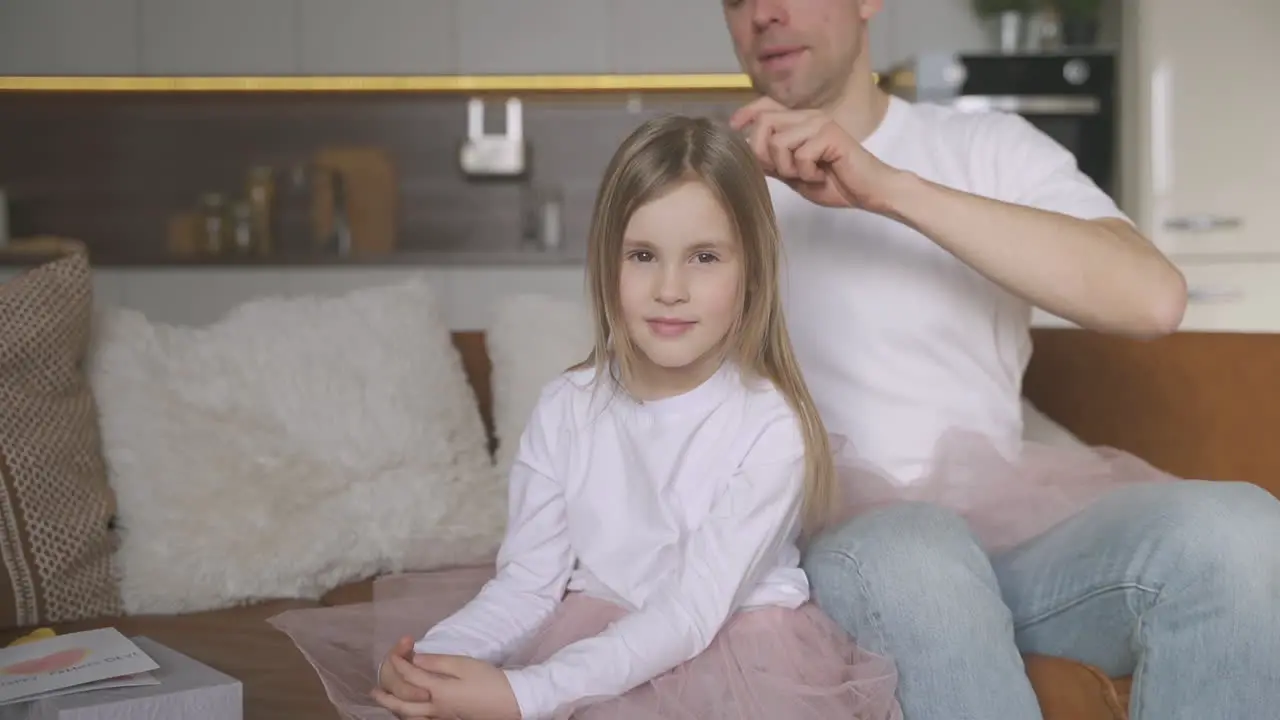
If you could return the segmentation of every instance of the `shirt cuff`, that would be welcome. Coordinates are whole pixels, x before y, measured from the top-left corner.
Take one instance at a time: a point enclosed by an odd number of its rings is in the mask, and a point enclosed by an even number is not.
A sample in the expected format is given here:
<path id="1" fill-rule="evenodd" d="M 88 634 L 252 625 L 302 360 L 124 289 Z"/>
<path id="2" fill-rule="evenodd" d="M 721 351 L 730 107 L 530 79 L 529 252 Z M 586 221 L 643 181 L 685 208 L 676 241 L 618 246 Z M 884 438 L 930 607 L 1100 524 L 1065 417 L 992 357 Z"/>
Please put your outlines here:
<path id="1" fill-rule="evenodd" d="M 428 640 L 420 639 L 413 645 L 413 653 L 418 654 L 447 655 L 473 656 L 471 653 L 463 652 L 458 643 L 451 643 L 446 639 Z"/>

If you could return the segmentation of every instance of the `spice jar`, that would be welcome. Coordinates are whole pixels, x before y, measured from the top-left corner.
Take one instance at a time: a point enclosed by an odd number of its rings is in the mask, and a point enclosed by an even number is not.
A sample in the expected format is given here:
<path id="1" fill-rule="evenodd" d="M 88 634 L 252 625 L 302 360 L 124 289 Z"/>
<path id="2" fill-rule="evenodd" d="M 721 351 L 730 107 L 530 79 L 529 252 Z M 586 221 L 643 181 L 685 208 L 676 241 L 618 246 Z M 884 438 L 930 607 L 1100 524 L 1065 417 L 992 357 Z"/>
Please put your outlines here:
<path id="1" fill-rule="evenodd" d="M 203 253 L 209 255 L 220 255 L 226 247 L 228 238 L 226 201 L 223 195 L 219 193 L 205 193 L 200 200 L 200 221 L 201 225 L 200 248 Z"/>

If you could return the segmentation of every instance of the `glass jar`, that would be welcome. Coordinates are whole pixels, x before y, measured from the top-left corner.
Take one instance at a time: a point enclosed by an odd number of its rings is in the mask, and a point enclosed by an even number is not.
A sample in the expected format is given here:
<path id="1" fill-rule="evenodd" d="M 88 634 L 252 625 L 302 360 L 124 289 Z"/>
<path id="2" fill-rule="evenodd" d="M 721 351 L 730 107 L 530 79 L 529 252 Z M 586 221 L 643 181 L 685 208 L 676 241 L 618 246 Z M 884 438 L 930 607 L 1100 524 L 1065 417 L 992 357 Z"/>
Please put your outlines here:
<path id="1" fill-rule="evenodd" d="M 203 254 L 210 255 L 220 255 L 226 248 L 228 243 L 227 202 L 221 193 L 210 192 L 201 196 L 200 203 L 200 249 Z"/>
<path id="2" fill-rule="evenodd" d="M 233 204 L 231 208 L 230 243 L 230 250 L 236 254 L 247 255 L 255 251 L 259 243 L 259 238 L 255 224 L 254 210 L 250 201 L 240 201 Z"/>
<path id="3" fill-rule="evenodd" d="M 268 166 L 255 166 L 249 170 L 246 191 L 250 207 L 251 221 L 255 248 L 259 254 L 269 255 L 275 250 L 276 232 L 276 203 L 275 172 L 273 168 Z"/>

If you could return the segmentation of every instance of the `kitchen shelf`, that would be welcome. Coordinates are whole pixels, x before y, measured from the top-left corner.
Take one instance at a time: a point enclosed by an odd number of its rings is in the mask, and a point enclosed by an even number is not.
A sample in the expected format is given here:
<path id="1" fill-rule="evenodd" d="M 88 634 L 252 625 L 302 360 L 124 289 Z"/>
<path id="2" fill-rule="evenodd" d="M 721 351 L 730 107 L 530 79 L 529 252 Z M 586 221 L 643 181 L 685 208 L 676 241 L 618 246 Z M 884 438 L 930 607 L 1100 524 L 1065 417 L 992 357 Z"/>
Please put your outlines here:
<path id="1" fill-rule="evenodd" d="M 54 76 L 0 76 L 0 92 L 271 92 L 488 93 L 521 92 L 599 92 L 750 91 L 751 83 L 747 75 L 734 73 L 704 73 L 696 74 L 520 75 L 424 76 Z"/>
<path id="2" fill-rule="evenodd" d="M 584 252 L 546 252 L 528 249 L 494 250 L 436 249 L 425 248 L 346 256 L 322 253 L 281 253 L 263 257 L 252 255 L 201 256 L 179 255 L 166 252 L 119 252 L 88 250 L 90 264 L 98 268 L 172 269 L 221 268 L 346 267 L 405 267 L 428 266 L 456 267 L 582 267 L 585 262 Z M 8 253 L 0 250 L 0 269 L 35 267 L 60 258 L 65 253 L 37 252 Z"/>

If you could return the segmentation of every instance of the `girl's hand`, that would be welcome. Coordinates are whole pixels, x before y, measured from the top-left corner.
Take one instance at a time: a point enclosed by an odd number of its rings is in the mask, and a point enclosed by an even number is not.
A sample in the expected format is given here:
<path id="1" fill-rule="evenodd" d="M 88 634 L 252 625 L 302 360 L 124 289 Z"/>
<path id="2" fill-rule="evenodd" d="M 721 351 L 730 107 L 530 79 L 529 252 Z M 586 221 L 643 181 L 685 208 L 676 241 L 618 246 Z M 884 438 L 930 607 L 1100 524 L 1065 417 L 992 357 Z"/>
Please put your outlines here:
<path id="1" fill-rule="evenodd" d="M 463 656 L 445 655 L 417 655 L 412 664 L 428 675 L 425 684 L 431 696 L 432 713 L 427 713 L 425 717 L 456 718 L 460 720 L 521 720 L 521 713 L 516 699 L 504 672 L 500 669 L 486 662 Z"/>
<path id="2" fill-rule="evenodd" d="M 429 716 L 431 694 L 421 682 L 428 677 L 426 672 L 412 665 L 410 661 L 413 657 L 413 639 L 408 637 L 402 637 L 388 653 L 380 666 L 378 682 L 378 688 L 372 691 L 372 697 L 381 705 L 403 720 L 415 719 Z"/>

